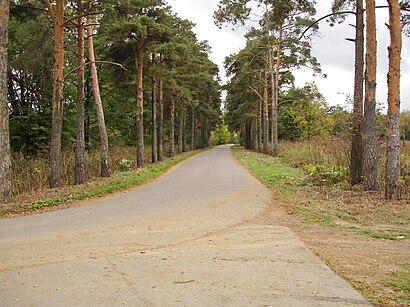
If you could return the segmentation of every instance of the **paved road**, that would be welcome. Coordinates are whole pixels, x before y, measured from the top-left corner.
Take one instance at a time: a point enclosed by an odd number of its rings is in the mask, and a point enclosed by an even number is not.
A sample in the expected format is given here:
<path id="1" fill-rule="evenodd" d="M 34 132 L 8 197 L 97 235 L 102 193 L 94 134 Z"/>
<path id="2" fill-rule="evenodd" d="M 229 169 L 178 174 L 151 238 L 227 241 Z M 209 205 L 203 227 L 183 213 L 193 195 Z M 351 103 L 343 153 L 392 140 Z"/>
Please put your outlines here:
<path id="1" fill-rule="evenodd" d="M 290 229 L 273 225 L 254 225 L 251 220 L 262 213 L 271 200 L 271 192 L 252 177 L 232 159 L 229 146 L 221 146 L 189 159 L 155 182 L 125 194 L 87 203 L 83 206 L 43 214 L 0 221 L 0 306 L 369 306 L 367 302 L 345 282 L 313 255 Z"/>

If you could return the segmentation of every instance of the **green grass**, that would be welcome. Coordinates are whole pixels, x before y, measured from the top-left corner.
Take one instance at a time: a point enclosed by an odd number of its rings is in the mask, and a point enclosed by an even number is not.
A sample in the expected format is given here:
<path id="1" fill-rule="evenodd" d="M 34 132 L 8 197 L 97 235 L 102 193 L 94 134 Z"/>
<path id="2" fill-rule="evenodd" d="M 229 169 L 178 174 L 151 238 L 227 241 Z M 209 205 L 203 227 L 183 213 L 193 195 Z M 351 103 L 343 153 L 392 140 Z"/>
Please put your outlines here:
<path id="1" fill-rule="evenodd" d="M 233 154 L 238 160 L 244 166 L 257 178 L 268 187 L 284 191 L 293 190 L 291 191 L 296 191 L 301 184 L 306 178 L 303 170 L 297 168 L 293 168 L 280 162 L 280 160 L 274 157 L 249 151 L 239 147 L 233 147 L 232 150 Z"/>
<path id="2" fill-rule="evenodd" d="M 143 168 L 135 170 L 116 172 L 109 178 L 86 183 L 83 187 L 78 187 L 86 190 L 84 191 L 75 192 L 68 196 L 57 196 L 47 199 L 42 199 L 31 202 L 31 209 L 36 210 L 44 208 L 51 207 L 74 200 L 82 200 L 93 197 L 105 195 L 120 191 L 126 190 L 151 181 L 157 178 L 176 165 L 185 160 L 195 155 L 204 151 L 205 150 L 197 150 L 199 151 L 188 152 L 177 156 L 173 159 L 167 159 L 163 162 L 155 164 L 150 164 Z M 1 214 L 5 215 L 9 213 L 7 210 L 2 210 Z"/>
<path id="3" fill-rule="evenodd" d="M 361 230 L 360 233 L 364 235 L 372 237 L 372 238 L 390 240 L 398 240 L 409 239 L 410 237 L 410 233 L 408 230 L 402 229 L 394 229 L 392 230 Z"/>

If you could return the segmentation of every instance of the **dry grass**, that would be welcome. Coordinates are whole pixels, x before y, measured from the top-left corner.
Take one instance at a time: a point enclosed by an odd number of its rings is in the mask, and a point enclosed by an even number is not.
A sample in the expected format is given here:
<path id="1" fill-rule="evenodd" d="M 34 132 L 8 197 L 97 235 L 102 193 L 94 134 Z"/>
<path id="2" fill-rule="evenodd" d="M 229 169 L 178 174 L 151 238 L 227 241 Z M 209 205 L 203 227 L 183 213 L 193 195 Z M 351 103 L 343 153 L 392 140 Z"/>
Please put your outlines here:
<path id="1" fill-rule="evenodd" d="M 13 171 L 13 197 L 15 198 L 23 194 L 30 193 L 34 193 L 48 188 L 49 164 L 47 156 L 27 157 L 20 153 L 14 153 L 12 163 Z M 136 152 L 135 147 L 127 147 L 123 146 L 110 148 L 110 159 L 109 161 L 112 172 L 128 169 L 120 162 L 124 159 L 129 161 L 131 166 L 134 166 L 136 157 L 135 156 Z M 63 151 L 62 156 L 61 170 L 60 174 L 62 187 L 68 187 L 74 184 L 74 174 L 75 160 L 74 151 Z M 100 157 L 98 149 L 86 153 L 86 174 L 87 180 L 94 180 L 99 177 L 101 169 L 100 166 Z M 145 157 L 148 164 L 151 160 L 151 148 L 146 145 L 145 152 Z M 169 152 L 168 148 L 164 147 L 164 154 Z"/>
<path id="2" fill-rule="evenodd" d="M 279 155 L 282 161 L 291 166 L 303 168 L 309 165 L 319 165 L 327 168 L 338 167 L 349 168 L 350 144 L 350 140 L 345 138 L 316 138 L 308 141 L 292 142 L 283 140 L 280 144 L 280 151 Z M 404 199 L 410 199 L 410 141 L 401 141 L 401 173 L 400 184 L 402 187 L 402 195 Z M 386 152 L 385 143 L 380 143 L 379 149 L 379 178 L 381 185 L 381 190 L 384 191 L 384 184 L 386 157 Z M 348 175 L 346 172 L 346 179 Z M 349 183 L 346 181 L 346 185 Z"/>

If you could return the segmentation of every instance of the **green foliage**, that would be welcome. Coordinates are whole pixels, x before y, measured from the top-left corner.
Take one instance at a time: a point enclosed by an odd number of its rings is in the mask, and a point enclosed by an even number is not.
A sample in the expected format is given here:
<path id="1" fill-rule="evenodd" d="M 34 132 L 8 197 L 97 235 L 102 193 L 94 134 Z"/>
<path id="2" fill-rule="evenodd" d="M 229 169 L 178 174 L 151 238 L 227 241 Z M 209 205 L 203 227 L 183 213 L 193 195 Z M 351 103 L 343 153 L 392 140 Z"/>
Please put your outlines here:
<path id="1" fill-rule="evenodd" d="M 62 199 L 58 197 L 54 197 L 56 198 L 47 199 L 49 200 L 39 201 L 33 202 L 32 207 L 34 209 L 40 209 L 46 207 L 51 207 L 61 203 L 65 201 L 65 199 Z"/>
<path id="2" fill-rule="evenodd" d="M 231 140 L 231 134 L 228 129 L 227 125 L 223 124 L 219 126 L 217 126 L 215 130 L 211 131 L 211 141 L 210 141 L 212 145 L 217 145 L 228 144 Z"/>
<path id="3" fill-rule="evenodd" d="M 305 166 L 305 169 L 310 177 L 310 181 L 318 185 L 325 184 L 330 185 L 338 183 L 347 183 L 349 178 L 349 168 L 341 166 L 337 166 L 327 167 L 323 165 L 316 165 L 310 164 Z"/>
<path id="4" fill-rule="evenodd" d="M 130 170 L 132 168 L 133 162 L 133 161 L 128 159 L 122 158 L 124 159 L 121 159 L 118 163 L 120 167 L 121 170 Z"/>

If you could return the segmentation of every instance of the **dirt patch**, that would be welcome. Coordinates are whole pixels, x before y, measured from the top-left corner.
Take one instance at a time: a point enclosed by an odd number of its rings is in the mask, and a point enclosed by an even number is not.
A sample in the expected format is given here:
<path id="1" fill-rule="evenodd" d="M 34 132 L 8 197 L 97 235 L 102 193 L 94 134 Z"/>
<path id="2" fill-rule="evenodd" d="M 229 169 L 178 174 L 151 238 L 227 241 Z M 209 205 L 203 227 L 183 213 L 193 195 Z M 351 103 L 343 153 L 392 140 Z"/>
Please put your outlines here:
<path id="1" fill-rule="evenodd" d="M 408 258 L 410 249 L 409 240 L 394 240 L 378 239 L 363 235 L 358 232 L 362 228 L 369 229 L 368 225 L 364 227 L 358 224 L 342 221 L 337 221 L 331 226 L 315 224 L 307 224 L 302 221 L 303 217 L 294 210 L 287 204 L 283 204 L 283 199 L 277 195 L 273 197 L 271 203 L 262 214 L 255 218 L 254 222 L 259 224 L 280 225 L 289 227 L 294 230 L 307 246 L 325 262 L 329 267 L 346 280 L 376 306 L 410 306 L 409 283 L 409 263 Z M 374 224 L 370 229 L 395 229 L 397 225 L 382 224 Z"/>

